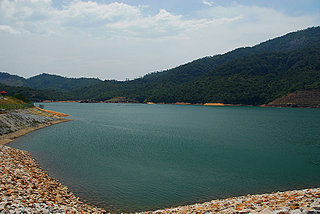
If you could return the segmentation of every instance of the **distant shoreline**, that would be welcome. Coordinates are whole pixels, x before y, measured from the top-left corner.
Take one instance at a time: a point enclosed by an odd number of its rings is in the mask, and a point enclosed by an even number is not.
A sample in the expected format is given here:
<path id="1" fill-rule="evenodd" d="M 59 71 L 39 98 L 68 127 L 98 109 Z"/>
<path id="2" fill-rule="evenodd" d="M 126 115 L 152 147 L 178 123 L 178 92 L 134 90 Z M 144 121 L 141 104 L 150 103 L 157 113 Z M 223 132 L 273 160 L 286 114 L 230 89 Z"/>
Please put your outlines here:
<path id="1" fill-rule="evenodd" d="M 235 104 L 215 103 L 194 103 L 196 104 L 184 102 L 168 103 L 161 103 L 147 102 L 145 103 L 141 103 L 139 104 L 156 105 L 184 105 L 203 106 L 222 107 L 238 107 L 242 106 L 253 107 L 263 107 L 282 108 L 312 108 L 316 109 L 320 108 L 320 106 L 306 106 L 286 105 L 285 104 L 281 105 L 264 104 L 260 105 L 255 105 Z M 135 102 L 105 102 L 101 101 L 83 102 L 76 100 L 78 101 L 52 101 L 46 100 L 38 103 L 114 103 L 133 104 L 138 104 Z"/>

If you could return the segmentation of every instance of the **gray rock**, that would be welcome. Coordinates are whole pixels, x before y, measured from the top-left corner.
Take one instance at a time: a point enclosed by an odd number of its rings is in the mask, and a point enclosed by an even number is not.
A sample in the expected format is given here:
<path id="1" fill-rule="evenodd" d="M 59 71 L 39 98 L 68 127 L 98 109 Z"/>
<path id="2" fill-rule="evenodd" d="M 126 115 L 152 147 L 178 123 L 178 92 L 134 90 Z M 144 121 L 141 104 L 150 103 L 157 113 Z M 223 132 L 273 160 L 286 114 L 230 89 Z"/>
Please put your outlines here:
<path id="1" fill-rule="evenodd" d="M 23 110 L 15 111 L 11 111 L 6 114 L 0 114 L 0 135 L 6 134 L 28 127 L 32 127 L 36 126 L 40 124 L 44 124 L 54 120 L 56 119 L 54 118 L 43 116 L 32 114 L 31 110 L 25 109 Z"/>

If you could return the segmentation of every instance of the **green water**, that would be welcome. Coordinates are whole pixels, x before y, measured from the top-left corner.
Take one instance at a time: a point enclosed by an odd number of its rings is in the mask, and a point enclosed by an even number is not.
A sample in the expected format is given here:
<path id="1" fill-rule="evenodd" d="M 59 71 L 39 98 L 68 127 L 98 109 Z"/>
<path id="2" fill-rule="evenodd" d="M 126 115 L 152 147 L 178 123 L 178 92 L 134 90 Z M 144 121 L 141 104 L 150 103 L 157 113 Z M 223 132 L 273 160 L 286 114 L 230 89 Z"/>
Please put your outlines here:
<path id="1" fill-rule="evenodd" d="M 232 196 L 320 186 L 320 109 L 265 108 L 253 107 L 219 107 L 129 104 L 108 104 L 46 103 L 44 108 L 63 112 L 72 115 L 73 121 L 53 126 L 31 133 L 16 140 L 11 146 L 29 151 L 51 175 L 57 178 L 83 199 L 91 203 L 117 212 L 122 211 L 126 212 L 162 208 L 178 205 L 205 201 Z"/>

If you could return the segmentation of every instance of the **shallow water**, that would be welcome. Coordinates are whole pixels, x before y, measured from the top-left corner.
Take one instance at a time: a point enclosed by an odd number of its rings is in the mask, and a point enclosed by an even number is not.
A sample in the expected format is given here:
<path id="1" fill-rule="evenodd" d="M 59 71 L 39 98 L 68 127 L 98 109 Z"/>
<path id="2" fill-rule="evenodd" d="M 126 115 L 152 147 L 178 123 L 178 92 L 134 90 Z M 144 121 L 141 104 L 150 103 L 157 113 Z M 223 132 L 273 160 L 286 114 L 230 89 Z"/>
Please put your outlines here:
<path id="1" fill-rule="evenodd" d="M 73 121 L 56 125 L 31 133 L 16 140 L 10 146 L 29 151 L 52 176 L 57 178 L 83 199 L 90 203 L 116 211 L 128 211 L 150 210 L 232 196 L 320 186 L 320 109 L 310 109 L 241 107 L 215 107 L 168 105 L 114 104 L 46 103 L 44 108 L 72 115 Z"/>

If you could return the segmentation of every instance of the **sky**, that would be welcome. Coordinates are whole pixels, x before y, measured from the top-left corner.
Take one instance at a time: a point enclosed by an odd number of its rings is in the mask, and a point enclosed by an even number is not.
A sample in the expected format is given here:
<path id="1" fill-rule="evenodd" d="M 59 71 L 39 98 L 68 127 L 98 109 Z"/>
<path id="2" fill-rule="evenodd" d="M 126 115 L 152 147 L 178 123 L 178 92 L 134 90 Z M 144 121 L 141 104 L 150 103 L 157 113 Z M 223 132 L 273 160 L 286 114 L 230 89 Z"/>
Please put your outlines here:
<path id="1" fill-rule="evenodd" d="M 320 25 L 320 0 L 116 0 L 0 0 L 0 71 L 21 76 L 27 78 L 43 73 L 55 74 L 67 77 L 87 77 L 122 80 L 137 78 L 151 72 L 166 70 L 203 57 L 225 53 L 236 48 L 251 46 L 282 35 L 286 33 Z"/>

